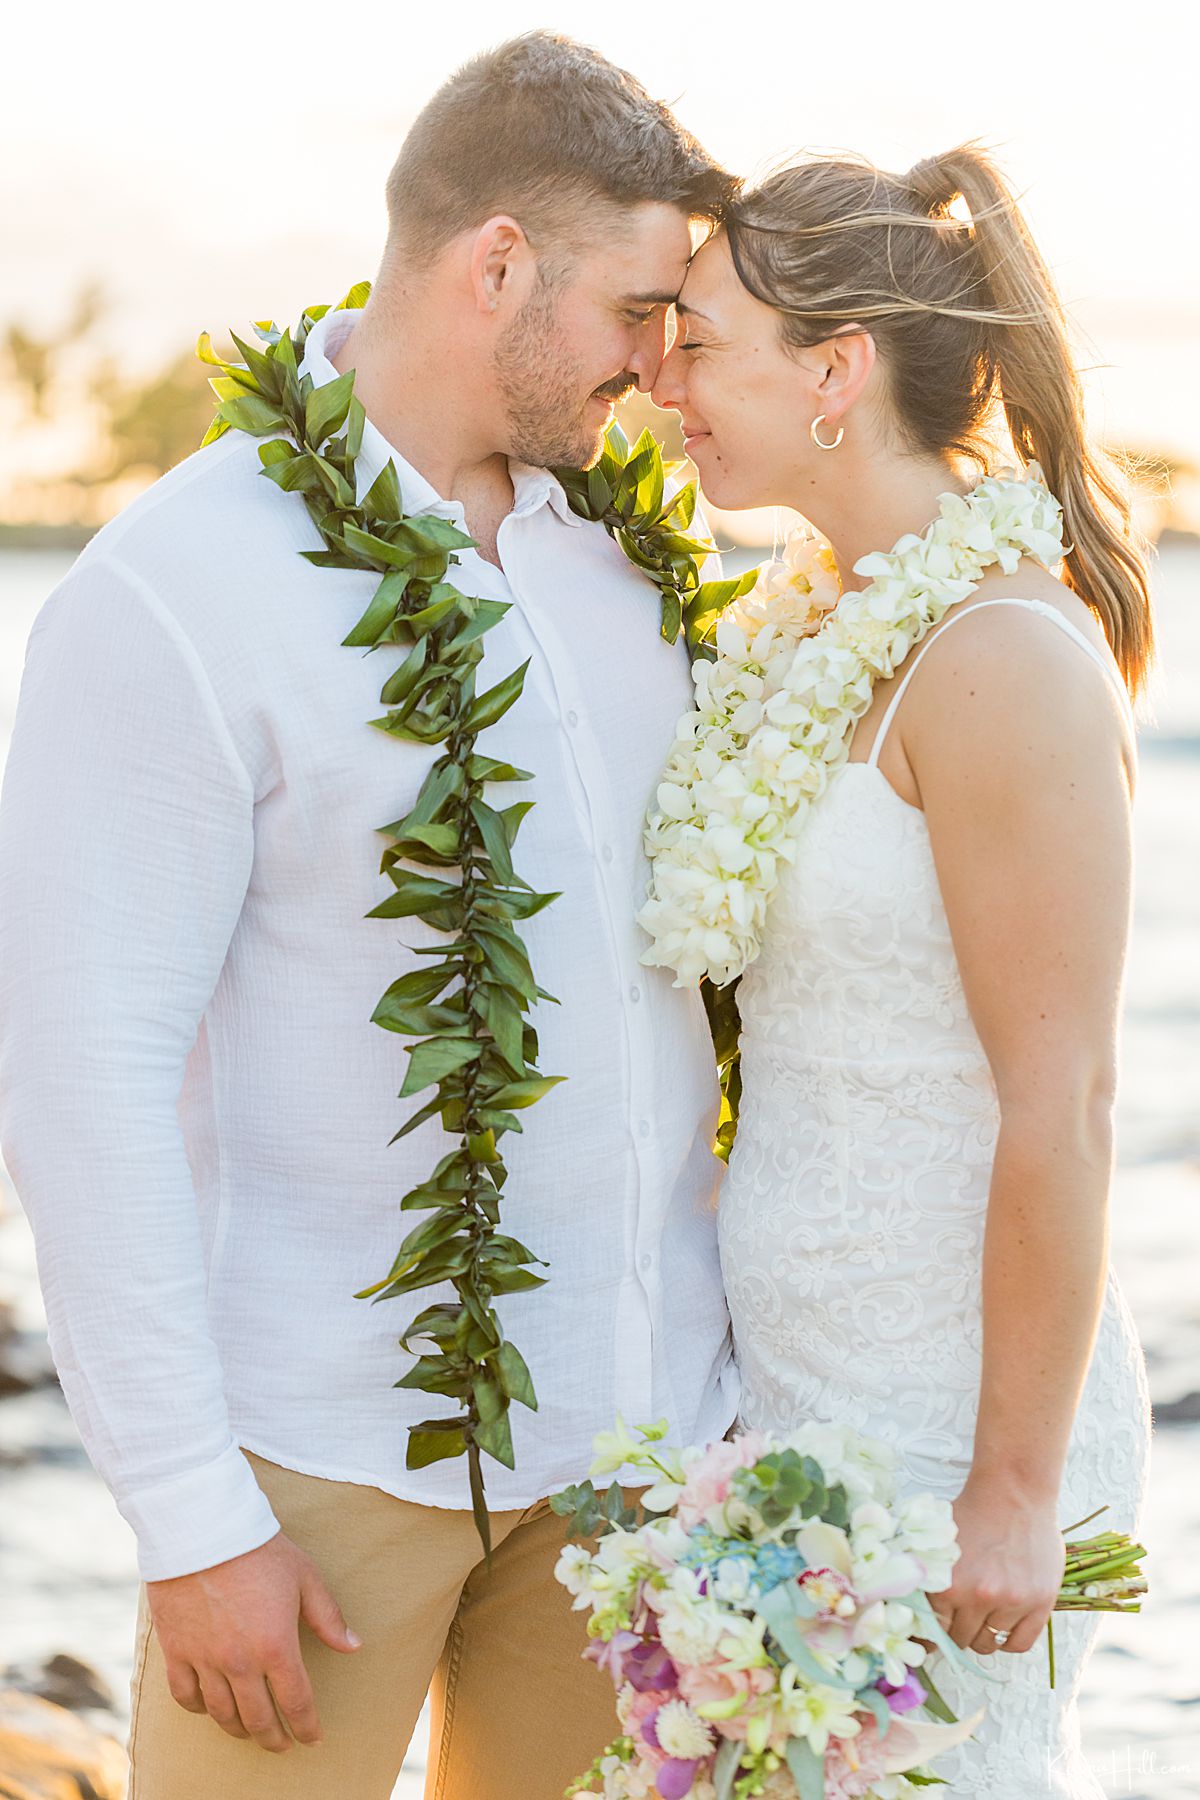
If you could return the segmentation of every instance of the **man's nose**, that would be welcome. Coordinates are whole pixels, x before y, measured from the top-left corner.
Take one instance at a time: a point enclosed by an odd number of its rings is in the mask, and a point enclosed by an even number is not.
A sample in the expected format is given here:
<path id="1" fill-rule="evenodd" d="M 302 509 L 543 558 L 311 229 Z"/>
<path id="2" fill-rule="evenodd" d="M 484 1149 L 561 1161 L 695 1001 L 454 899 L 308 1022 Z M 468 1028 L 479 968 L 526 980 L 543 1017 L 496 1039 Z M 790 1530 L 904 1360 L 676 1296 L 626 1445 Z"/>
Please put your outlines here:
<path id="1" fill-rule="evenodd" d="M 660 360 L 658 371 L 651 388 L 651 396 L 655 404 L 661 408 L 681 410 L 686 384 L 684 377 L 685 360 L 673 345 Z"/>
<path id="2" fill-rule="evenodd" d="M 659 376 L 668 346 L 672 339 L 672 323 L 669 309 L 664 308 L 640 331 L 635 355 L 630 362 L 631 371 L 636 374 L 641 392 L 651 393 Z"/>

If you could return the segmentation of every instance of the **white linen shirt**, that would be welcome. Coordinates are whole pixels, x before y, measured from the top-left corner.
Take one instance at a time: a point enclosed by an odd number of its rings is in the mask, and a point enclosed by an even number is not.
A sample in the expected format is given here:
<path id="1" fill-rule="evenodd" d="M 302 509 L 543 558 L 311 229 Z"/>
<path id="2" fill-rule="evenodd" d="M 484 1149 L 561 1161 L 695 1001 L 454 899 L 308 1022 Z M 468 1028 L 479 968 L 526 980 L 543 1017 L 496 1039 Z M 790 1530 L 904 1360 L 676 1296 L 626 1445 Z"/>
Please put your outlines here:
<path id="1" fill-rule="evenodd" d="M 412 1362 L 396 1341 L 411 1317 L 448 1287 L 374 1304 L 353 1294 L 384 1276 L 414 1216 L 397 1207 L 446 1147 L 438 1121 L 388 1143 L 421 1099 L 400 1101 L 405 1041 L 369 1021 L 378 998 L 437 935 L 417 921 L 365 918 L 394 889 L 379 869 L 383 825 L 407 812 L 438 749 L 402 742 L 368 726 L 403 647 L 342 647 L 378 583 L 374 574 L 311 566 L 298 551 L 320 546 L 303 502 L 260 475 L 256 441 L 232 431 L 161 479 L 94 538 L 36 615 L 0 803 L 0 1145 L 33 1229 L 55 1360 L 85 1447 L 137 1535 L 143 1579 L 175 1577 L 257 1547 L 279 1528 L 237 1445 L 291 1468 L 451 1509 L 470 1505 L 465 1458 L 405 1470 L 407 1427 L 452 1403 L 393 1386 Z M 490 1506 L 518 1508 L 586 1474 L 596 1430 L 668 1416 L 677 1442 L 721 1437 L 738 1400 L 715 1232 L 717 1078 L 701 1000 L 637 961 L 645 942 L 633 917 L 646 889 L 642 820 L 690 686 L 687 653 L 660 640 L 658 595 L 599 526 L 577 519 L 549 472 L 512 464 L 515 505 L 498 530 L 502 570 L 466 549 L 456 579 L 465 590 L 513 605 L 487 639 L 479 690 L 532 657 L 523 695 L 481 744 L 537 778 L 488 791 L 495 805 L 533 798 L 514 856 L 523 878 L 562 897 L 520 928 L 540 984 L 562 1002 L 536 1008 L 543 1073 L 566 1076 L 506 1140 L 504 1227 L 548 1262 L 548 1286 L 498 1301 L 503 1326 L 531 1365 L 540 1410 L 513 1407 L 516 1472 L 484 1458 Z M 408 510 L 466 521 L 369 426 L 357 467 L 360 497 L 391 456 Z M 304 366 L 321 385 L 355 314 L 331 313 L 311 332 Z"/>

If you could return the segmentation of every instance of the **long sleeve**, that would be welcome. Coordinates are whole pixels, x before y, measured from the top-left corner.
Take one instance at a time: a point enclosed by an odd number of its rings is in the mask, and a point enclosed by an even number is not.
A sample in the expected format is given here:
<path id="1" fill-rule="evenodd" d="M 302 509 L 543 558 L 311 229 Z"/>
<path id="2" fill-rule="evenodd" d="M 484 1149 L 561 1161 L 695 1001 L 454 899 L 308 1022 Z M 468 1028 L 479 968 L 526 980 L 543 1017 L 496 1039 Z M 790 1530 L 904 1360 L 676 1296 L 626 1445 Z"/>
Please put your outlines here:
<path id="1" fill-rule="evenodd" d="M 134 572 L 96 547 L 42 606 L 30 638 L 0 805 L 0 1146 L 33 1230 L 53 1352 L 66 1398 L 90 1457 L 136 1535 L 145 1580 L 186 1574 L 259 1546 L 279 1528 L 231 1434 L 218 1352 L 208 1325 L 202 1230 L 177 1110 L 184 1069 L 243 905 L 253 857 L 253 789 L 202 663 L 171 613 Z"/>

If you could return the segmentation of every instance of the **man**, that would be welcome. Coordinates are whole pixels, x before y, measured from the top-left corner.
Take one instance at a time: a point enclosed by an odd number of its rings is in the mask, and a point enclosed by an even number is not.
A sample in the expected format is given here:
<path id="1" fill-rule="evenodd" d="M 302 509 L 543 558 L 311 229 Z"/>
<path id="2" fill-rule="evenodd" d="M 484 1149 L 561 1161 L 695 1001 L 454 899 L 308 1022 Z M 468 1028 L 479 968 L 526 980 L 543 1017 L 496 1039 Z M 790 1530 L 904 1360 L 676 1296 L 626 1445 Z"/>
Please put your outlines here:
<path id="1" fill-rule="evenodd" d="M 487 1464 L 494 1562 L 483 1563 L 462 1459 L 406 1470 L 406 1431 L 432 1403 L 392 1384 L 413 1362 L 395 1341 L 413 1309 L 353 1298 L 389 1266 L 404 1217 L 396 1204 L 442 1153 L 436 1120 L 395 1143 L 403 1046 L 369 1022 L 376 1000 L 436 934 L 365 917 L 386 895 L 377 827 L 411 807 L 433 754 L 370 729 L 382 680 L 405 651 L 342 648 L 377 578 L 304 560 L 317 537 L 301 499 L 261 478 L 255 441 L 234 430 L 175 469 L 97 536 L 37 616 L 0 808 L 0 1136 L 33 1227 L 61 1382 L 89 1452 L 138 1536 L 142 1588 L 133 1696 L 131 1800 L 387 1800 L 430 1681 L 436 1698 L 429 1791 L 438 1800 L 551 1800 L 615 1732 L 611 1686 L 581 1655 L 582 1627 L 552 1575 L 563 1532 L 545 1497 L 586 1470 L 596 1429 L 666 1415 L 685 1440 L 720 1437 L 737 1405 L 711 1207 L 717 1085 L 700 1001 L 640 965 L 641 819 L 689 685 L 685 651 L 660 640 L 657 593 L 599 527 L 573 515 L 548 467 L 594 460 L 615 400 L 654 383 L 690 249 L 689 218 L 716 214 L 730 184 L 664 108 L 590 49 L 538 32 L 472 61 L 432 99 L 405 142 L 388 184 L 390 234 L 368 308 L 327 314 L 310 335 L 304 367 L 318 387 L 351 368 L 369 420 L 356 472 L 360 496 L 393 458 L 406 511 L 453 519 L 476 540 L 454 575 L 462 590 L 511 605 L 489 638 L 480 687 L 532 658 L 521 701 L 486 735 L 487 752 L 534 771 L 518 866 L 534 888 L 562 896 L 521 929 L 539 980 L 562 1004 L 537 1008 L 543 1070 L 569 1078 L 538 1106 L 510 1157 L 503 1226 L 548 1262 L 548 1286 L 498 1301 L 505 1330 L 529 1361 L 541 1408 L 515 1420 L 516 1471 Z"/>

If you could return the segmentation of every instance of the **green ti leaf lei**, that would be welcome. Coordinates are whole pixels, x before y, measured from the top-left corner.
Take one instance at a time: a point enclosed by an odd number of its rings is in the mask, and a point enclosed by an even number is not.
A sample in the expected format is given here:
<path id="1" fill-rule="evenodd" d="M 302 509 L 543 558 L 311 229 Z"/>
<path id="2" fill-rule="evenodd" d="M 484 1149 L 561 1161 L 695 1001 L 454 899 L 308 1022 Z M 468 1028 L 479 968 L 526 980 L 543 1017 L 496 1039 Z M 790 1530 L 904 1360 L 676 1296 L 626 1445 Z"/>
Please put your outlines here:
<path id="1" fill-rule="evenodd" d="M 487 783 L 529 781 L 531 775 L 480 751 L 478 737 L 520 697 L 528 663 L 482 694 L 475 689 L 484 638 L 509 607 L 463 593 L 449 577 L 471 539 L 443 518 L 404 515 L 395 463 L 389 461 L 360 502 L 354 474 L 366 420 L 349 371 L 321 387 L 298 371 L 310 329 L 330 308 L 307 308 L 295 332 L 258 323 L 259 348 L 232 336 L 242 362 L 225 362 L 202 333 L 197 354 L 222 372 L 210 381 L 219 402 L 205 445 L 233 427 L 260 439 L 261 472 L 283 491 L 302 496 L 323 547 L 299 553 L 317 565 L 372 572 L 381 578 L 366 611 L 342 642 L 348 648 L 400 644 L 408 653 L 381 688 L 383 715 L 369 724 L 401 741 L 443 746 L 410 812 L 378 829 L 389 841 L 379 865 L 396 890 L 366 917 L 419 917 L 448 940 L 418 954 L 431 960 L 392 982 L 372 1013 L 372 1022 L 411 1041 L 400 1099 L 434 1091 L 393 1136 L 392 1143 L 435 1116 L 452 1146 L 399 1206 L 423 1216 L 403 1240 L 387 1274 L 355 1296 L 380 1301 L 449 1282 L 456 1298 L 418 1311 L 398 1340 L 404 1350 L 416 1337 L 435 1343 L 395 1385 L 447 1398 L 457 1410 L 410 1428 L 407 1467 L 466 1454 L 474 1515 L 485 1550 L 491 1552 L 481 1454 L 514 1468 L 509 1405 L 538 1406 L 528 1367 L 504 1334 L 493 1303 L 498 1296 L 543 1285 L 536 1253 L 501 1230 L 504 1135 L 522 1130 L 518 1117 L 562 1078 L 539 1074 L 537 1036 L 528 1016 L 538 999 L 553 1000 L 539 987 L 517 927 L 558 896 L 533 892 L 514 870 L 512 848 L 530 801 L 495 811 L 486 800 Z M 698 563 L 713 547 L 687 536 L 697 502 L 693 483 L 666 501 L 662 457 L 649 430 L 632 449 L 614 424 L 596 466 L 586 472 L 556 471 L 575 513 L 603 524 L 661 594 L 662 636 L 702 655 L 721 609 L 753 584 L 753 571 L 737 580 L 701 583 Z M 365 306 L 370 289 L 364 281 L 349 291 L 339 308 Z"/>

